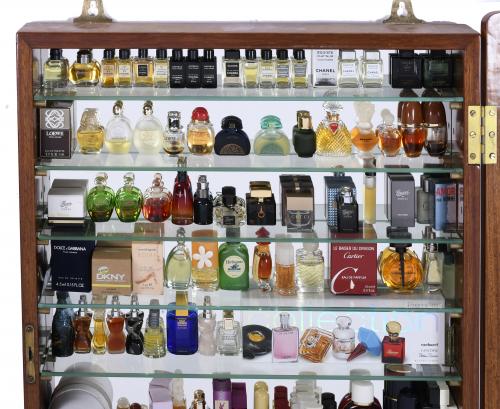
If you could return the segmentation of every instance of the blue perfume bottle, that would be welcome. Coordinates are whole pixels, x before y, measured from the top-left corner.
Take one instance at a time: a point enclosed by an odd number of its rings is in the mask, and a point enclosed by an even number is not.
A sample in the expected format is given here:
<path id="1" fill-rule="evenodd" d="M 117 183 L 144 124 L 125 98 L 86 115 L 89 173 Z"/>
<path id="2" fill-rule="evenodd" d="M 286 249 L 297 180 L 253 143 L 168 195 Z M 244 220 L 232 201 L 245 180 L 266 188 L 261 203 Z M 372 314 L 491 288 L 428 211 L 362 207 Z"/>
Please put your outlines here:
<path id="1" fill-rule="evenodd" d="M 167 313 L 167 348 L 170 353 L 178 355 L 190 355 L 196 353 L 198 349 L 198 315 L 194 304 L 188 302 L 187 292 L 179 290 L 176 294 L 176 303 L 169 303 L 169 309 Z"/>
<path id="2" fill-rule="evenodd" d="M 72 355 L 74 351 L 74 346 L 75 334 L 73 325 L 74 315 L 74 311 L 70 308 L 63 306 L 71 303 L 68 292 L 58 291 L 57 294 L 57 304 L 61 306 L 56 309 L 52 324 L 52 332 L 51 336 L 52 340 L 52 352 L 55 357 L 67 357 Z"/>

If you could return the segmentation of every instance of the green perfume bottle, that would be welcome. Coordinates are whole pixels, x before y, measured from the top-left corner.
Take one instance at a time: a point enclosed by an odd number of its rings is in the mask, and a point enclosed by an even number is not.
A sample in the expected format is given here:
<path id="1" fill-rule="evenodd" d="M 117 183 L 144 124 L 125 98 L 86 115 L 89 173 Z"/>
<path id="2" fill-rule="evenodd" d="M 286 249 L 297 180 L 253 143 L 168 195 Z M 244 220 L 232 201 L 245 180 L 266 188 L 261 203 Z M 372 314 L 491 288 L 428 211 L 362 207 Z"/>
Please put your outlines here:
<path id="1" fill-rule="evenodd" d="M 106 222 L 111 218 L 115 205 L 115 192 L 107 185 L 108 175 L 104 172 L 99 172 L 95 178 L 95 185 L 89 192 L 87 196 L 86 203 L 87 208 L 90 218 L 95 222 Z"/>
<path id="2" fill-rule="evenodd" d="M 282 129 L 282 124 L 280 120 L 277 116 L 269 115 L 261 118 L 261 129 L 257 134 L 254 143 L 254 151 L 256 155 L 283 155 L 285 156 L 290 154 L 290 142 L 287 136 Z"/>
<path id="3" fill-rule="evenodd" d="M 249 286 L 249 257 L 248 250 L 245 244 L 237 242 L 228 242 L 221 245 L 219 249 L 219 278 L 220 288 L 224 290 L 248 290 Z M 232 229 L 228 229 L 228 237 L 231 236 L 230 231 Z"/>
<path id="4" fill-rule="evenodd" d="M 170 252 L 167 258 L 164 270 L 165 286 L 178 290 L 187 290 L 190 284 L 192 269 L 192 263 L 189 250 L 185 244 L 185 232 L 184 228 L 179 228 L 177 231 L 177 244 Z"/>
<path id="5" fill-rule="evenodd" d="M 138 188 L 134 186 L 135 175 L 131 172 L 129 172 L 124 175 L 124 186 L 119 189 L 116 193 L 115 204 L 116 213 L 120 221 L 125 222 L 133 222 L 137 221 L 141 213 L 143 202 L 143 197 L 142 192 Z"/>

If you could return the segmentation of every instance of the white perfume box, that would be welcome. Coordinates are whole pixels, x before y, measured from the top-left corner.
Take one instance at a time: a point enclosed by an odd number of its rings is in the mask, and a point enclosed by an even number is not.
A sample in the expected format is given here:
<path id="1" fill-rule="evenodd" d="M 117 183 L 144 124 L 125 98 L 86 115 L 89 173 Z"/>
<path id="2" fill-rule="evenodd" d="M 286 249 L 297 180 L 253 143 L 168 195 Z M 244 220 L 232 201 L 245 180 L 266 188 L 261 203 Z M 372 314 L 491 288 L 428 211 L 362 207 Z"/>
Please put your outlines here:
<path id="1" fill-rule="evenodd" d="M 338 54 L 338 50 L 333 50 L 322 49 L 318 50 L 312 50 L 312 71 L 313 87 L 333 87 L 337 85 Z"/>
<path id="2" fill-rule="evenodd" d="M 86 204 L 87 180 L 55 179 L 48 193 L 48 219 L 50 224 L 83 224 L 86 213 Z"/>

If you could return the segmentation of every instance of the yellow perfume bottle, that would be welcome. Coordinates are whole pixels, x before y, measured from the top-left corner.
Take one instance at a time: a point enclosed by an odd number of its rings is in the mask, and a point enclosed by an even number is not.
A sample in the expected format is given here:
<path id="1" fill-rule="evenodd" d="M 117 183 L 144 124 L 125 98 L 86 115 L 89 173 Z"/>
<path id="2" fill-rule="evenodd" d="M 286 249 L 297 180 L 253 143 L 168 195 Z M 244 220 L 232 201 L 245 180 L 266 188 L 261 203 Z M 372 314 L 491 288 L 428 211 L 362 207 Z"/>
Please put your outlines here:
<path id="1" fill-rule="evenodd" d="M 101 72 L 101 68 L 99 63 L 93 59 L 92 49 L 83 49 L 78 51 L 77 56 L 77 61 L 72 64 L 69 73 L 69 79 L 74 85 L 82 87 L 89 86 L 96 86 L 99 82 Z"/>
<path id="2" fill-rule="evenodd" d="M 106 353 L 107 347 L 107 335 L 105 321 L 105 310 L 100 308 L 94 308 L 94 328 L 91 345 L 92 345 L 92 352 L 95 354 L 102 354 Z M 107 299 L 103 296 L 98 297 L 94 296 L 92 300 L 92 304 L 105 304 Z"/>
<path id="3" fill-rule="evenodd" d="M 133 71 L 132 66 L 132 62 L 130 58 L 131 53 L 130 49 L 119 49 L 119 57 L 117 61 L 116 84 L 117 87 L 131 87 L 132 85 Z"/>
<path id="4" fill-rule="evenodd" d="M 152 87 L 154 82 L 153 79 L 154 67 L 154 63 L 152 58 L 148 56 L 148 49 L 140 48 L 142 49 L 138 49 L 138 57 L 133 61 L 134 73 L 134 85 L 137 87 Z"/>
<path id="5" fill-rule="evenodd" d="M 351 135 L 344 123 L 340 118 L 340 113 L 344 107 L 334 102 L 326 102 L 322 105 L 326 112 L 326 117 L 318 126 L 316 134 L 316 141 L 317 147 L 316 152 L 318 155 L 329 156 L 349 156 L 352 152 L 352 146 Z"/>
<path id="6" fill-rule="evenodd" d="M 77 139 L 82 153 L 89 154 L 100 153 L 101 150 L 104 144 L 105 134 L 104 128 L 99 121 L 98 110 L 94 108 L 87 108 L 82 115 L 80 126 L 77 132 Z"/>
<path id="7" fill-rule="evenodd" d="M 103 55 L 103 59 L 101 62 L 101 87 L 108 88 L 115 87 L 115 82 L 117 71 L 117 62 L 115 58 L 115 49 L 105 49 Z"/>

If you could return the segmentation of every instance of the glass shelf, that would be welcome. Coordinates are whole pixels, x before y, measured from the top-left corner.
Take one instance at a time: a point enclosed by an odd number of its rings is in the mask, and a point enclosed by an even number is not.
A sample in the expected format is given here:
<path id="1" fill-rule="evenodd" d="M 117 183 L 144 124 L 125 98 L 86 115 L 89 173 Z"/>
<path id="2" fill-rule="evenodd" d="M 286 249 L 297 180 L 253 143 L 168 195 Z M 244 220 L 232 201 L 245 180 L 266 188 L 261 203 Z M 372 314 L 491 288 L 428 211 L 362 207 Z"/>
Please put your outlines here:
<path id="1" fill-rule="evenodd" d="M 287 156 L 263 156 L 252 154 L 245 156 L 225 156 L 209 155 L 201 156 L 186 154 L 187 160 L 187 166 L 183 169 L 187 171 L 212 172 L 311 172 L 328 173 L 338 171 L 357 173 L 371 172 L 386 173 L 420 173 L 424 172 L 433 173 L 463 173 L 463 157 L 458 154 L 449 152 L 444 158 L 434 158 L 424 154 L 418 158 L 408 158 L 403 155 L 396 157 L 385 157 L 379 153 L 374 155 L 375 161 L 361 158 L 355 155 L 348 157 L 336 157 L 316 156 L 312 158 L 301 158 L 294 154 Z M 59 159 L 39 161 L 36 165 L 37 171 L 48 171 L 52 170 L 69 171 L 178 171 L 177 157 L 172 157 L 166 154 L 148 155 L 134 153 L 123 155 L 104 153 L 97 155 L 86 155 L 76 151 L 71 159 Z M 399 168 L 390 166 L 400 166 Z"/>

